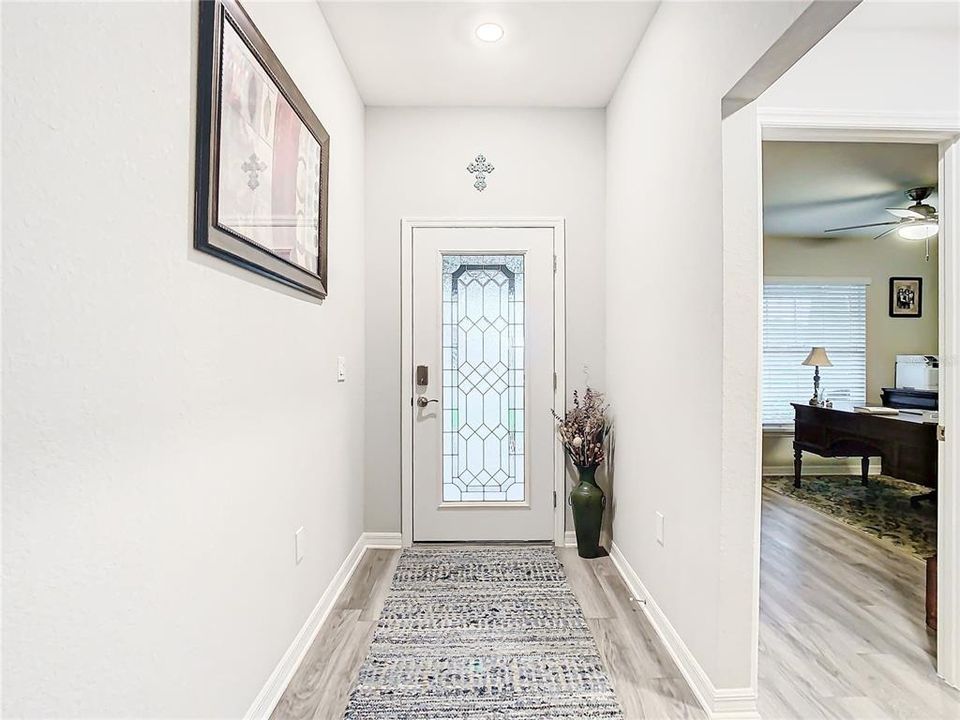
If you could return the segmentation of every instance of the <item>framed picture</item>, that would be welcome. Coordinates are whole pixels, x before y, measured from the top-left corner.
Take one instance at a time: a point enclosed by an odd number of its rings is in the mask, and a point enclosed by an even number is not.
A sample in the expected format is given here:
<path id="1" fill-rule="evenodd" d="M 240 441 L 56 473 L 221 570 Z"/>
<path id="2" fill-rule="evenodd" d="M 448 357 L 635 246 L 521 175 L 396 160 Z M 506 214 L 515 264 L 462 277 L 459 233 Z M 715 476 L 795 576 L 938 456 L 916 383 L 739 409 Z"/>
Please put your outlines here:
<path id="1" fill-rule="evenodd" d="M 922 277 L 891 277 L 889 283 L 889 316 L 894 317 L 904 317 L 919 318 L 922 314 Z"/>
<path id="2" fill-rule="evenodd" d="M 329 135 L 262 35 L 236 0 L 201 0 L 199 7 L 199 65 L 197 114 L 195 248 L 319 298 L 327 295 L 327 259 Z"/>

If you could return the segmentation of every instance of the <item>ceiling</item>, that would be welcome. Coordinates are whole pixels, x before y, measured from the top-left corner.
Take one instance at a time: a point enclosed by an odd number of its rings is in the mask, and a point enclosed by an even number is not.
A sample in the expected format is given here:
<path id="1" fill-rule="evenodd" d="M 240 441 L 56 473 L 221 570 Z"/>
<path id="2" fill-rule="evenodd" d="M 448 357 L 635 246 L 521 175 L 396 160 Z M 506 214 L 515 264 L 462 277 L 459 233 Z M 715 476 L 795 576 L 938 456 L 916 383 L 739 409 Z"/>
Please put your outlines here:
<path id="1" fill-rule="evenodd" d="M 335 39 L 365 103 L 370 106 L 496 106 L 605 107 L 656 10 L 658 2 L 376 2 L 356 1 L 324 2 L 319 2 Z M 476 37 L 475 30 L 481 23 L 497 23 L 504 28 L 504 37 L 497 43 L 485 43 Z"/>
<path id="2" fill-rule="evenodd" d="M 907 0 L 909 2 L 884 0 L 867 0 L 853 10 L 849 18 L 856 18 L 849 23 L 859 32 L 892 32 L 899 33 L 918 30 L 929 33 L 951 33 L 960 27 L 960 4 L 946 0 Z"/>
<path id="3" fill-rule="evenodd" d="M 938 185 L 938 151 L 936 145 L 883 143 L 790 142 L 763 142 L 763 226 L 765 236 L 824 238 L 875 236 L 886 228 L 825 234 L 827 228 L 890 221 L 896 219 L 884 210 L 889 207 L 907 207 L 910 203 L 903 192 L 912 187 Z M 925 202 L 938 208 L 937 195 L 935 191 Z"/>

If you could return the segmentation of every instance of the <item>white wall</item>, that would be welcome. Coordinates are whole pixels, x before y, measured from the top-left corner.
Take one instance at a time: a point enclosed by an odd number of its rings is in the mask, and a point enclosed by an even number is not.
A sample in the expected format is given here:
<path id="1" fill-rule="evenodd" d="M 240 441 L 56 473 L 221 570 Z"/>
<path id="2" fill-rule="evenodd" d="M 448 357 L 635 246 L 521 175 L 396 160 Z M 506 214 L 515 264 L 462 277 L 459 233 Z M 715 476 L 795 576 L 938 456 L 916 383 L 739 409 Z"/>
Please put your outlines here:
<path id="1" fill-rule="evenodd" d="M 492 218 L 562 216 L 566 218 L 567 276 L 567 368 L 568 390 L 584 384 L 583 366 L 588 365 L 590 382 L 601 389 L 604 384 L 604 110 L 450 109 L 408 109 L 370 108 L 367 112 L 367 242 L 366 330 L 367 334 L 366 417 L 368 442 L 366 468 L 366 530 L 400 531 L 400 354 L 399 297 L 400 221 L 402 217 Z M 484 192 L 476 191 L 466 166 L 481 152 L 495 167 Z"/>
<path id="2" fill-rule="evenodd" d="M 664 3 L 659 8 L 607 111 L 607 379 L 615 422 L 615 541 L 708 679 L 705 685 L 748 692 L 752 681 L 752 529 L 722 524 L 721 461 L 721 393 L 723 349 L 723 235 L 720 101 L 723 96 L 805 8 L 806 3 L 747 3 Z M 750 504 L 755 491 L 749 477 L 742 480 L 733 509 Z M 655 512 L 665 514 L 665 545 L 656 542 Z M 665 229 L 658 231 L 652 219 L 665 217 Z"/>
<path id="3" fill-rule="evenodd" d="M 364 362 L 363 155 L 364 110 L 316 4 L 245 4 L 332 136 L 330 208 L 330 298 L 321 306 L 192 249 L 196 4 L 168 3 L 3 4 L 3 372 L 3 631 L 4 716 L 135 717 L 239 717 L 246 711 L 362 530 Z M 305 527 L 306 553 L 301 565 L 294 564 L 294 530 Z M 339 386 L 335 380 L 337 354 L 347 357 L 349 381 Z"/>

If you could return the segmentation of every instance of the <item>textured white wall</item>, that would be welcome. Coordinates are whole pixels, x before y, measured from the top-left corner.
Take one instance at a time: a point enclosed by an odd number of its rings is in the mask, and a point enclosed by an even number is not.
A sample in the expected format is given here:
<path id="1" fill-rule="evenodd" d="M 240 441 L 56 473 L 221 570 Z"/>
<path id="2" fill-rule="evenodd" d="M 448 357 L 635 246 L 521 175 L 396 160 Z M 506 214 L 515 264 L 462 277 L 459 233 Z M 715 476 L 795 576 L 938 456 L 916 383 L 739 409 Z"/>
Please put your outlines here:
<path id="1" fill-rule="evenodd" d="M 759 143 L 752 106 L 720 125 L 719 99 L 798 15 L 805 3 L 731 3 L 664 3 L 652 22 L 607 111 L 607 381 L 616 416 L 614 539 L 717 688 L 749 688 L 755 681 L 756 485 L 753 469 L 760 464 L 757 426 L 758 328 L 760 265 L 759 210 L 755 203 L 759 179 Z M 884 29 L 899 20 L 913 22 L 912 3 L 867 3 L 855 10 L 762 96 L 756 106 L 824 109 L 956 112 L 956 58 L 955 6 L 938 8 L 946 19 L 935 33 L 924 27 Z M 641 218 L 659 212 L 666 189 L 682 188 L 683 215 L 666 236 L 637 232 Z M 926 85 L 939 91 L 922 94 L 930 103 L 909 103 L 889 92 L 892 77 L 903 81 L 919 56 Z M 643 296 L 668 299 L 669 312 L 643 311 L 637 275 L 643 276 Z M 655 511 L 665 513 L 665 546 L 656 545 Z"/>
<path id="2" fill-rule="evenodd" d="M 607 224 L 606 275 L 607 381 L 614 412 L 616 450 L 614 460 L 614 540 L 715 686 L 722 688 L 747 688 L 752 683 L 750 549 L 752 538 L 748 513 L 741 533 L 721 521 L 724 498 L 721 488 L 723 313 L 721 98 L 797 17 L 807 3 L 665 3 L 660 6 L 607 111 Z M 656 542 L 655 512 L 665 515 L 665 544 Z M 748 502 L 752 487 L 748 477 L 746 491 L 734 493 L 737 504 Z M 655 232 L 650 219 L 666 215 L 665 229 Z M 727 569 L 725 552 L 739 550 L 738 560 Z"/>
<path id="3" fill-rule="evenodd" d="M 192 250 L 196 5 L 184 3 L 30 4 L 3 6 L 3 591 L 3 716 L 136 717 L 239 717 L 245 712 L 362 531 L 364 342 L 363 177 L 364 109 L 315 3 L 245 4 L 332 136 L 330 211 L 330 299 L 320 306 Z M 305 559 L 294 562 L 294 530 L 305 526 Z M 347 356 L 348 383 L 335 383 L 337 354 Z"/>
<path id="4" fill-rule="evenodd" d="M 370 108 L 367 112 L 367 296 L 366 300 L 367 390 L 366 530 L 400 531 L 400 354 L 399 297 L 400 221 L 402 217 L 491 218 L 561 216 L 566 217 L 567 279 L 567 377 L 569 390 L 584 383 L 583 365 L 589 366 L 590 382 L 602 388 L 604 383 L 604 119 L 604 110 L 444 109 L 410 109 Z M 495 167 L 484 192 L 477 192 L 465 167 L 481 152 Z"/>

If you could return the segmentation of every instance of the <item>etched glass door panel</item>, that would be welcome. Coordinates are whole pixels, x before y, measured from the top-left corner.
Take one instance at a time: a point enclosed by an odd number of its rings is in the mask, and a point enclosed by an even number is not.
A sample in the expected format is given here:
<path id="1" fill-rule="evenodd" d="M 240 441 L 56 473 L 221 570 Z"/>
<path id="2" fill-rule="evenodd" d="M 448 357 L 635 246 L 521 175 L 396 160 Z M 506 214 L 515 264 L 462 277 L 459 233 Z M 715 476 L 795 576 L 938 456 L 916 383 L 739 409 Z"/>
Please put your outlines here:
<path id="1" fill-rule="evenodd" d="M 442 375 L 443 469 L 443 503 L 524 502 L 526 498 L 524 476 L 524 260 L 523 254 L 497 255 L 443 254 L 442 259 L 443 330 Z"/>

